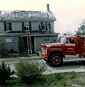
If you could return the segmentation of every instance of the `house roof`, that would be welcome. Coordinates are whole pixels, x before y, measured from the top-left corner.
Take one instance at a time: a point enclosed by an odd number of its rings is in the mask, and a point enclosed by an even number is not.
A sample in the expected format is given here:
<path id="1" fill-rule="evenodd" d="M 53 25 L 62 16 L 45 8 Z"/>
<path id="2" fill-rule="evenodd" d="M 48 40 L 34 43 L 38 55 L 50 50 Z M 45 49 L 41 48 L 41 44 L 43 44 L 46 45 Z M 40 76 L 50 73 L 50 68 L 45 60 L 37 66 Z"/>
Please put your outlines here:
<path id="1" fill-rule="evenodd" d="M 35 11 L 27 11 L 19 10 L 15 10 L 13 11 L 1 11 L 0 14 L 0 20 L 12 20 L 19 21 L 23 20 L 36 21 L 45 21 L 43 20 L 48 21 L 56 21 L 56 19 L 54 15 L 51 11 L 49 12 Z"/>

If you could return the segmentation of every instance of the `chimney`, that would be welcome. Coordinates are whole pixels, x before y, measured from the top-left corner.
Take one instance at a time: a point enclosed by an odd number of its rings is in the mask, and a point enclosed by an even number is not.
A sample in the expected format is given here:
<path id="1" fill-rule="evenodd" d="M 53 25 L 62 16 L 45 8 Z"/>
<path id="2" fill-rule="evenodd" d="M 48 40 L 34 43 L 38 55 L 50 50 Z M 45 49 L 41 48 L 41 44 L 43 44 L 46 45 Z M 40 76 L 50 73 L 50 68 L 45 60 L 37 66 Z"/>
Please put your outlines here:
<path id="1" fill-rule="evenodd" d="M 49 4 L 47 4 L 47 11 L 50 12 Z"/>

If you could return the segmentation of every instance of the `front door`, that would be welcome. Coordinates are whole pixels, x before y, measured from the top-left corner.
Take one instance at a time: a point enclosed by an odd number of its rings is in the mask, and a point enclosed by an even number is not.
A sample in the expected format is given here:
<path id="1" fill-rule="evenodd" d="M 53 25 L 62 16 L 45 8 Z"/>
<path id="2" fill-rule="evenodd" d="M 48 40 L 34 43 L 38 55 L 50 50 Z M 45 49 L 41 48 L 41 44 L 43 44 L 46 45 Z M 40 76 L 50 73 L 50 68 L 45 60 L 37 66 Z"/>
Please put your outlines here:
<path id="1" fill-rule="evenodd" d="M 67 40 L 65 44 L 66 52 L 67 55 L 75 55 L 76 53 L 76 45 L 74 41 L 74 38 L 67 38 Z"/>

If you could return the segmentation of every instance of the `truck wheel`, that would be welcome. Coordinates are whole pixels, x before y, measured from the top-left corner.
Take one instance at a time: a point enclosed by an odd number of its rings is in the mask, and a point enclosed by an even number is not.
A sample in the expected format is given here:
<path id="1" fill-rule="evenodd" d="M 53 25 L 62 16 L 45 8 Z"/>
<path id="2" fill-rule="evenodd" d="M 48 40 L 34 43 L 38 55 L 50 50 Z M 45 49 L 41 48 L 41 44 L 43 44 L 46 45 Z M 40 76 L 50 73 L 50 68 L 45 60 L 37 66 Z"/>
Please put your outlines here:
<path id="1" fill-rule="evenodd" d="M 63 62 L 63 57 L 59 54 L 53 54 L 50 56 L 49 63 L 51 66 L 60 66 Z"/>

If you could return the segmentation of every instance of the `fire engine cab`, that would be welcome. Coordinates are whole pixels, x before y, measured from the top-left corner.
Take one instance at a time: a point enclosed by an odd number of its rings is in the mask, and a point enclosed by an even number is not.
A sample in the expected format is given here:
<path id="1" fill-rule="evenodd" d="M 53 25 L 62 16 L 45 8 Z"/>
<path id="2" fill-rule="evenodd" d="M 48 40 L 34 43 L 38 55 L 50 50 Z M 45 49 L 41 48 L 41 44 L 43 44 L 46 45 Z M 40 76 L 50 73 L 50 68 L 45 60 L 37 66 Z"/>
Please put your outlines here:
<path id="1" fill-rule="evenodd" d="M 60 41 L 57 43 L 52 43 L 42 44 L 41 47 L 41 54 L 45 61 L 51 65 L 52 66 L 60 66 L 63 62 L 63 58 L 65 58 L 67 54 L 68 55 L 75 55 L 80 54 L 78 55 L 82 58 L 85 58 L 85 35 L 80 35 L 82 36 L 67 36 L 61 37 Z"/>

